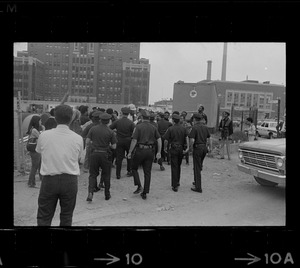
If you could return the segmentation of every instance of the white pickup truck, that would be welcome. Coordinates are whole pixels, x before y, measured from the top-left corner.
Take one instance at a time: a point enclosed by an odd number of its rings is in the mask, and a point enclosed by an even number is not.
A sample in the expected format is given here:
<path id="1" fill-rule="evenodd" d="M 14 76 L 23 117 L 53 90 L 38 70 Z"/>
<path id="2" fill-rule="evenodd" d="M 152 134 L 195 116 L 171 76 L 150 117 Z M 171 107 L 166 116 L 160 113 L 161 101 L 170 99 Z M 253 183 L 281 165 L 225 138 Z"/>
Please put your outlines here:
<path id="1" fill-rule="evenodd" d="M 285 185 L 286 177 L 286 138 L 279 138 L 277 139 L 265 140 L 261 140 L 243 143 L 239 145 L 238 155 L 241 162 L 238 166 L 239 170 L 248 174 L 252 175 L 257 182 L 261 185 L 266 186 L 275 186 L 279 184 Z"/>
<path id="2" fill-rule="evenodd" d="M 278 121 L 264 121 L 262 124 L 258 125 L 257 124 L 256 133 L 258 137 L 266 137 L 271 139 L 272 138 L 276 138 L 277 136 L 277 129 L 276 127 L 278 123 L 276 122 Z"/>

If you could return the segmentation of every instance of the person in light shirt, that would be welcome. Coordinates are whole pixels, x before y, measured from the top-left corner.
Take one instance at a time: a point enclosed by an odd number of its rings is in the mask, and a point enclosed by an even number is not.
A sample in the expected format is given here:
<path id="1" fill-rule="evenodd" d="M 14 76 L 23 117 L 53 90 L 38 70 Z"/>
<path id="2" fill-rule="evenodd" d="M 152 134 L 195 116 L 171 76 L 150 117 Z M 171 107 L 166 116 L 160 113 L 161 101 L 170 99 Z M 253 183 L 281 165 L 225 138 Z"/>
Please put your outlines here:
<path id="1" fill-rule="evenodd" d="M 250 117 L 249 117 L 246 119 L 248 127 L 246 131 L 247 132 L 248 140 L 250 141 L 254 141 L 256 136 L 256 129 L 254 124 L 253 123 L 253 119 Z"/>
<path id="2" fill-rule="evenodd" d="M 73 113 L 72 108 L 67 105 L 59 105 L 55 107 L 55 118 L 57 123 L 57 127 L 43 132 L 40 134 L 37 145 L 36 151 L 42 155 L 42 160 L 40 172 L 43 178 L 38 199 L 37 226 L 50 226 L 56 209 L 57 201 L 59 200 L 61 209 L 60 216 L 60 226 L 71 226 L 72 224 L 73 212 L 75 208 L 78 186 L 78 176 L 80 175 L 79 162 L 78 164 L 79 158 L 83 150 L 83 138 L 69 128 Z"/>

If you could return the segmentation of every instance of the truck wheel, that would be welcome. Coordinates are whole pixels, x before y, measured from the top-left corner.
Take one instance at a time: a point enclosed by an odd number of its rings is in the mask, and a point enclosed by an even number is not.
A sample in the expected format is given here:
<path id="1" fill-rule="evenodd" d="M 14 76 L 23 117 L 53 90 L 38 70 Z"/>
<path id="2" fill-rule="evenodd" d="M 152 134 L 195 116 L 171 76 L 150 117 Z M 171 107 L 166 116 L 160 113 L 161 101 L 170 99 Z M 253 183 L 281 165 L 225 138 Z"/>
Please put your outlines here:
<path id="1" fill-rule="evenodd" d="M 258 177 L 254 176 L 254 178 L 258 184 L 263 185 L 261 186 L 274 187 L 278 185 L 278 183 L 272 182 Z"/>

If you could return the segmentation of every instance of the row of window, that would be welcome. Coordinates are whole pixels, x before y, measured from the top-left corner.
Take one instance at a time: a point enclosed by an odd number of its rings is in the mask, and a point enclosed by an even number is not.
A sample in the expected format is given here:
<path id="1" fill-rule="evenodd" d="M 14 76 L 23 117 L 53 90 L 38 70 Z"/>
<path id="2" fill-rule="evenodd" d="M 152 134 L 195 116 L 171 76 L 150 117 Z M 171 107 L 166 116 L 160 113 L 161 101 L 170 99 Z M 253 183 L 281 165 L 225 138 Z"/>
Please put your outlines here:
<path id="1" fill-rule="evenodd" d="M 120 77 L 123 75 L 120 73 L 111 73 L 109 72 L 105 73 L 107 72 L 103 72 L 98 74 L 101 76 L 111 76 Z"/>
<path id="2" fill-rule="evenodd" d="M 99 79 L 99 82 L 102 83 L 120 83 L 123 81 L 121 80 L 113 80 L 105 79 L 107 80 L 103 79 Z"/>
<path id="3" fill-rule="evenodd" d="M 83 56 L 85 57 L 80 56 L 80 58 L 78 54 L 77 53 L 77 57 L 73 57 L 72 60 L 73 64 L 77 63 L 78 64 L 94 64 L 94 57 L 86 57 L 86 55 Z"/>
<path id="4" fill-rule="evenodd" d="M 63 46 L 59 45 L 46 44 L 46 48 L 52 48 L 59 49 L 63 48 L 64 49 L 68 49 L 69 47 L 69 45 L 67 44 L 61 45 Z"/>
<path id="5" fill-rule="evenodd" d="M 267 109 L 267 110 L 272 108 L 271 106 L 268 102 L 273 99 L 273 93 L 255 92 L 249 92 L 239 91 L 227 90 L 226 93 L 226 106 L 229 107 L 233 104 L 236 106 L 243 107 L 248 107 L 255 106 L 261 109 Z"/>
<path id="6" fill-rule="evenodd" d="M 93 88 L 85 89 L 81 89 L 73 88 L 73 91 L 76 95 L 76 93 L 79 94 L 77 93 L 82 94 L 89 93 L 93 93 Z"/>
<path id="7" fill-rule="evenodd" d="M 108 91 L 112 92 L 115 91 L 116 92 L 120 92 L 121 91 L 121 87 L 102 87 L 104 86 L 98 88 L 100 89 L 98 90 L 103 91 Z"/>
<path id="8" fill-rule="evenodd" d="M 77 71 L 75 72 L 82 71 L 89 71 L 87 72 L 91 71 L 94 71 L 94 67 L 93 65 L 91 66 L 74 66 L 73 64 L 72 69 L 73 70 Z"/>
<path id="9" fill-rule="evenodd" d="M 53 70 L 49 69 L 46 69 L 45 72 L 46 74 L 50 74 L 51 76 L 52 72 L 54 74 L 59 74 L 59 73 L 68 75 L 68 70 L 66 69 L 61 69 L 63 70 L 57 69 L 51 69 Z"/>

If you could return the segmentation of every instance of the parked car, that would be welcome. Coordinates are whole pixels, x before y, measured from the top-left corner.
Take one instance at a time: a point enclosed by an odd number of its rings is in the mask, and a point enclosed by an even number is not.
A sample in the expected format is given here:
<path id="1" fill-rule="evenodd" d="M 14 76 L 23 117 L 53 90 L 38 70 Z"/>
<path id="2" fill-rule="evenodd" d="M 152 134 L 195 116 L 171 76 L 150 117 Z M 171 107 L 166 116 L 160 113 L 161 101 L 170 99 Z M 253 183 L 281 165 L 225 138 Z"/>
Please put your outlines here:
<path id="1" fill-rule="evenodd" d="M 277 130 L 276 125 L 277 127 L 277 121 L 265 121 L 259 125 L 257 125 L 257 136 L 262 137 L 266 137 L 270 139 L 273 138 L 277 137 Z"/>
<path id="2" fill-rule="evenodd" d="M 285 184 L 286 176 L 286 141 L 285 137 L 280 139 L 263 140 L 241 143 L 239 147 L 238 155 L 241 162 L 238 166 L 239 170 L 248 174 L 252 175 L 257 182 L 261 185 L 266 186 L 275 186 L 279 184 Z"/>

